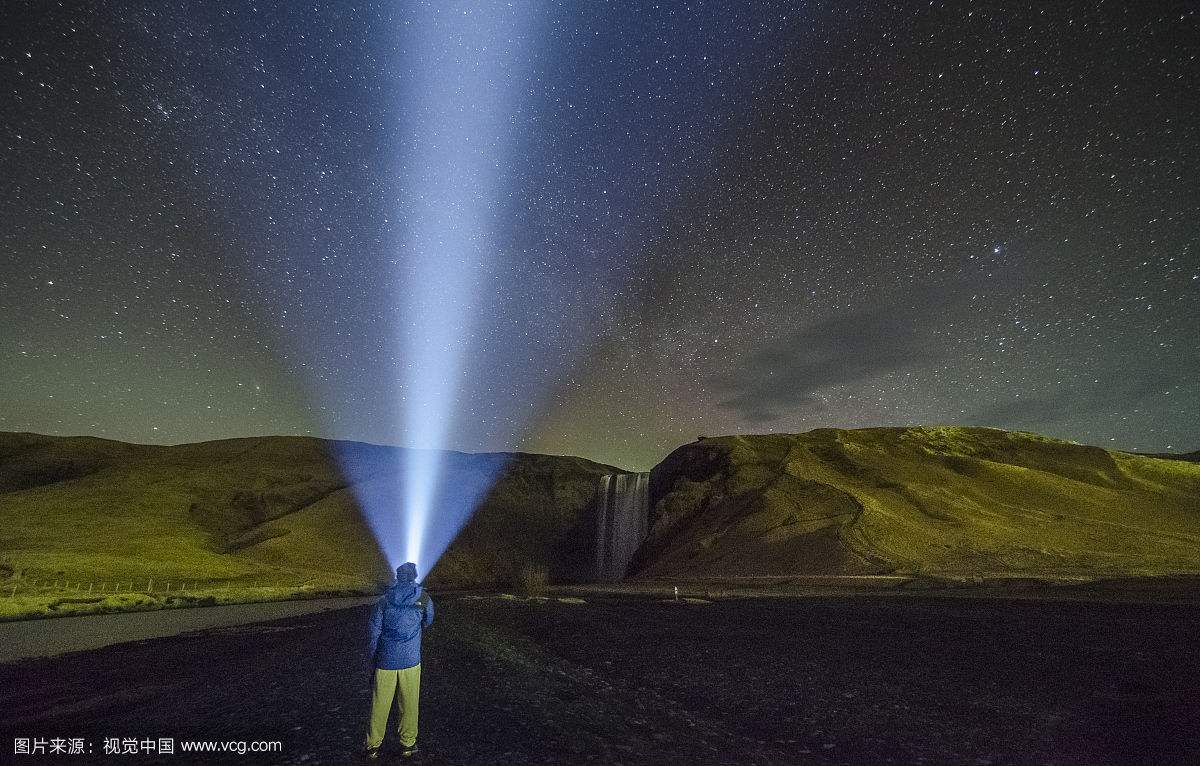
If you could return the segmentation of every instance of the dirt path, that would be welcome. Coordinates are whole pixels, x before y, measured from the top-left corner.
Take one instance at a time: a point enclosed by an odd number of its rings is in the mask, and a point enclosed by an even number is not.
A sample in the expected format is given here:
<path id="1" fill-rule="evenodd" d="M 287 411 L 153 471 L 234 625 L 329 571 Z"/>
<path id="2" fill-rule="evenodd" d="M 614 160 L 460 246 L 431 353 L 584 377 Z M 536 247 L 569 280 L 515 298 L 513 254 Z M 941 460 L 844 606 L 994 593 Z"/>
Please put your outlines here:
<path id="1" fill-rule="evenodd" d="M 735 600 L 705 604 L 672 604 L 625 598 L 578 604 L 441 599 L 437 621 L 426 637 L 421 733 L 423 764 L 576 763 L 632 764 L 813 763 L 1047 764 L 1188 763 L 1200 753 L 1200 660 L 1193 648 L 1200 617 L 1192 606 L 874 598 L 864 596 L 844 599 Z M 356 763 L 350 753 L 360 748 L 368 690 L 363 646 L 367 607 L 131 643 L 54 658 L 0 665 L 0 752 L 15 763 Z M 264 756 L 55 756 L 13 756 L 13 737 L 84 737 L 99 751 L 105 737 L 281 741 L 282 753 Z"/>

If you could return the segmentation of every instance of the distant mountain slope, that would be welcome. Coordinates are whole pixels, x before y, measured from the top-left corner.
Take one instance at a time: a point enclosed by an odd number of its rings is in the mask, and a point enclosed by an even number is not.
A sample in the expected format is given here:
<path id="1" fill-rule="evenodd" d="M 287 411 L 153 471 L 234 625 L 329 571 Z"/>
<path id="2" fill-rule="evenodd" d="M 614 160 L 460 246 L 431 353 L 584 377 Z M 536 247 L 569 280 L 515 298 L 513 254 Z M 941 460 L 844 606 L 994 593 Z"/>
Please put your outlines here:
<path id="1" fill-rule="evenodd" d="M 711 575 L 716 576 L 906 572 L 969 575 L 995 573 L 1146 574 L 1200 570 L 1200 464 L 1112 452 L 1027 434 L 975 428 L 881 428 L 703 439 L 675 450 L 651 473 L 651 533 L 634 563 L 635 576 Z M 29 583 L 63 581 L 130 585 L 187 583 L 195 594 L 228 584 L 264 583 L 285 594 L 304 584 L 317 589 L 361 587 L 386 576 L 388 570 L 355 500 L 374 486 L 394 486 L 399 457 L 395 448 L 297 437 L 247 438 L 165 447 L 93 439 L 0 433 L 0 584 L 27 592 Z M 545 567 L 555 581 L 585 580 L 594 560 L 596 492 L 600 476 L 619 470 L 578 458 L 539 455 L 446 453 L 448 485 L 476 483 L 499 463 L 505 466 L 475 514 L 426 580 L 439 584 L 480 585 L 507 583 L 529 565 Z M 330 456 L 335 446 L 354 461 L 363 483 L 351 487 Z M 50 588 L 44 600 L 64 597 Z"/>
<path id="2" fill-rule="evenodd" d="M 677 449 L 653 470 L 651 480 L 651 534 L 633 569 L 639 576 L 913 572 L 968 573 L 1056 572 L 1090 574 L 1200 571 L 1200 464 L 1106 451 L 1029 434 L 988 428 L 927 428 L 821 429 L 802 434 L 706 438 Z"/>
<path id="3" fill-rule="evenodd" d="M 1200 463 L 1200 450 L 1184 453 L 1131 453 L 1139 456 L 1183 461 L 1196 463 Z"/>
<path id="4" fill-rule="evenodd" d="M 181 583 L 264 582 L 281 586 L 348 587 L 385 576 L 388 569 L 358 509 L 354 491 L 331 457 L 333 442 L 301 437 L 262 437 L 170 446 L 134 445 L 100 439 L 0 433 L 0 561 L 8 575 L 19 569 L 27 580 L 148 581 Z M 585 514 L 601 475 L 617 470 L 578 458 L 519 454 L 472 455 L 447 452 L 451 486 L 499 463 L 506 465 L 479 510 L 429 579 L 458 583 L 508 582 L 527 563 L 546 565 L 559 578 L 583 577 L 573 566 L 591 559 L 577 547 L 591 545 L 592 535 Z M 363 444 L 341 443 L 377 482 L 395 482 L 396 449 Z"/>

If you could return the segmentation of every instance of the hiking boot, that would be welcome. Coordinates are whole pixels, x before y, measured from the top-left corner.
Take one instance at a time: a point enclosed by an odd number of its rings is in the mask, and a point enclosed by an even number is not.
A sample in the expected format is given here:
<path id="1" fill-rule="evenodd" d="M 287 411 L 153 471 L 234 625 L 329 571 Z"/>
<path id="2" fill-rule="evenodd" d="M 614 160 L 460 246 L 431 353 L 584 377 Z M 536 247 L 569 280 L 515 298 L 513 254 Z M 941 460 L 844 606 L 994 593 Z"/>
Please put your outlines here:
<path id="1" fill-rule="evenodd" d="M 365 751 L 364 756 L 367 760 L 372 761 L 376 761 L 380 759 L 381 755 L 380 748 L 367 748 Z"/>
<path id="2" fill-rule="evenodd" d="M 419 753 L 419 749 L 416 743 L 409 746 L 403 746 L 399 752 L 400 757 L 405 758 L 410 758 Z"/>

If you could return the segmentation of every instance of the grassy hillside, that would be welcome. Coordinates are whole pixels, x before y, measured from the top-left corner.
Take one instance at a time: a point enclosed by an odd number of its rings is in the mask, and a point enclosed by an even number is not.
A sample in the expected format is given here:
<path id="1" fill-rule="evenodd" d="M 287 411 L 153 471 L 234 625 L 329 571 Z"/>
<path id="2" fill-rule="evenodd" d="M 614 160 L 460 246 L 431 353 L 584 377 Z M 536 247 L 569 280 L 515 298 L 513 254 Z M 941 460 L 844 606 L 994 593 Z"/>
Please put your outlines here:
<path id="1" fill-rule="evenodd" d="M 706 438 L 678 449 L 651 472 L 651 535 L 634 565 L 639 576 L 900 573 L 970 575 L 995 573 L 1150 574 L 1200 571 L 1200 464 L 1132 455 L 1026 434 L 988 428 L 931 428 L 821 429 L 802 434 Z"/>
<path id="2" fill-rule="evenodd" d="M 1200 463 L 1112 452 L 1022 433 L 970 428 L 882 428 L 703 439 L 678 449 L 651 472 L 651 533 L 633 565 L 637 576 L 757 576 L 804 574 L 911 573 L 956 576 L 1023 573 L 1087 575 L 1126 575 L 1200 572 Z M 168 447 L 24 434 L 0 434 L 0 615 L 99 611 L 218 601 L 254 600 L 374 588 L 390 574 L 355 500 L 363 491 L 395 484 L 396 449 L 297 437 L 248 438 Z M 477 485 L 503 467 L 475 514 L 425 581 L 440 585 L 510 584 L 529 567 L 545 569 L 556 582 L 586 580 L 594 557 L 595 495 L 600 475 L 618 470 L 578 458 L 537 455 L 447 453 L 445 478 L 452 488 Z M 331 457 L 333 449 L 354 462 L 361 483 L 352 487 Z"/>
<path id="3" fill-rule="evenodd" d="M 356 504 L 355 492 L 332 458 L 333 442 L 301 437 L 248 438 L 167 447 L 128 444 L 92 438 L 68 438 L 2 433 L 0 437 L 0 596 L 9 596 L 9 612 L 59 602 L 59 608 L 86 610 L 105 605 L 100 593 L 157 593 L 145 603 L 161 603 L 168 584 L 183 601 L 214 594 L 253 599 L 369 586 L 387 576 L 389 570 Z M 529 562 L 548 568 L 556 578 L 574 577 L 575 546 L 592 538 L 579 530 L 600 475 L 616 470 L 580 459 L 532 455 L 472 455 L 449 453 L 451 487 L 499 464 L 506 466 L 481 508 L 428 580 L 445 584 L 475 584 L 508 581 Z M 394 482 L 395 450 L 371 445 L 341 444 L 360 464 L 355 476 L 375 476 L 378 482 Z M 129 605 L 113 597 L 112 608 Z"/>

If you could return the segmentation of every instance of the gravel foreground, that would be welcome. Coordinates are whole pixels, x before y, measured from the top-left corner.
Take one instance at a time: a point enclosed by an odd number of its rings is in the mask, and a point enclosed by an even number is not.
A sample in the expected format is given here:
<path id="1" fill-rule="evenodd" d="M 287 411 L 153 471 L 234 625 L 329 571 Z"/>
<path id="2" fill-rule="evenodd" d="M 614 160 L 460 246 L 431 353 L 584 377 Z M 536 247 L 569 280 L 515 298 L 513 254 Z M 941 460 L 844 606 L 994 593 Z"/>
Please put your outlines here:
<path id="1" fill-rule="evenodd" d="M 1088 603 L 862 596 L 815 599 L 732 599 L 704 603 L 594 597 L 583 603 L 448 596 L 437 600 L 439 618 L 425 636 L 419 757 L 407 762 L 426 764 L 1097 764 L 1200 763 L 1200 658 L 1195 649 L 1200 620 L 1195 604 Z M 0 763 L 359 764 L 370 691 L 364 640 L 369 607 L 357 607 L 0 665 Z M 280 753 L 184 754 L 177 749 L 183 739 L 281 742 Z M 84 738 L 93 753 L 38 756 L 14 754 L 14 738 Z M 105 738 L 175 738 L 175 755 L 102 755 Z"/>

